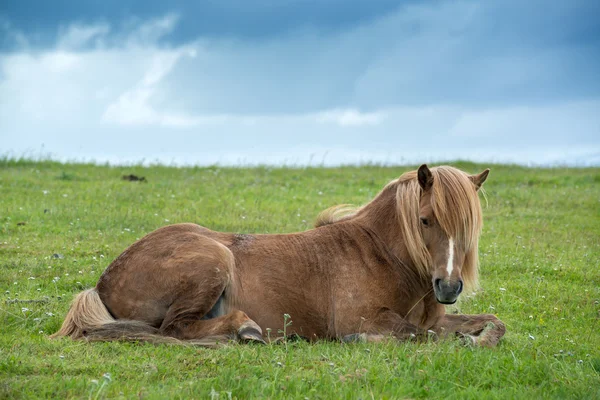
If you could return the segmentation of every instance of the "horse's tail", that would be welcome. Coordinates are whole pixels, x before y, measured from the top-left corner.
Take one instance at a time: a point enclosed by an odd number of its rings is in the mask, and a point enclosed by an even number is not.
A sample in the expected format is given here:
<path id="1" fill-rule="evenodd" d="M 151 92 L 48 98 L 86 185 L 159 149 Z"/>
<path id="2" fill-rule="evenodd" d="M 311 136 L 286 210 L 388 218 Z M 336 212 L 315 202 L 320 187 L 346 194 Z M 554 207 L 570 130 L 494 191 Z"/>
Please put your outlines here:
<path id="1" fill-rule="evenodd" d="M 142 321 L 118 319 L 113 318 L 99 296 L 98 292 L 94 288 L 83 291 L 76 296 L 59 331 L 49 337 L 53 339 L 67 335 L 73 339 L 84 339 L 90 341 L 143 341 L 157 344 L 161 343 L 185 345 L 195 345 L 211 347 L 227 342 L 228 337 L 212 337 L 196 340 L 180 340 L 176 338 L 159 334 L 159 330 Z"/>
<path id="2" fill-rule="evenodd" d="M 53 334 L 50 338 L 56 338 L 62 336 L 68 336 L 74 339 L 79 339 L 85 336 L 88 330 L 101 327 L 101 326 L 112 323 L 116 321 L 109 312 L 101 300 L 97 291 L 93 288 L 84 291 L 78 294 L 73 301 L 62 325 L 59 331 Z"/>

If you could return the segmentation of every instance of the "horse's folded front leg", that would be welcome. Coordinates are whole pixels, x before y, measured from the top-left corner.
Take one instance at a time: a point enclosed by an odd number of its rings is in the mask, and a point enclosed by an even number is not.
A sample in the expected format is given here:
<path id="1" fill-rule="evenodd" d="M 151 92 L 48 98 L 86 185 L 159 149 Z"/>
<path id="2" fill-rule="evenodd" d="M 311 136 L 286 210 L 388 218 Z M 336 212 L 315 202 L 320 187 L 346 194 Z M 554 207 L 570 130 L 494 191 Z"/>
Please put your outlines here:
<path id="1" fill-rule="evenodd" d="M 357 333 L 344 336 L 342 340 L 346 342 L 377 342 L 386 341 L 392 339 L 404 341 L 405 340 L 419 340 L 435 338 L 435 332 L 424 330 L 410 323 L 398 314 L 388 309 L 385 309 L 378 313 L 374 318 L 365 320 Z"/>
<path id="2" fill-rule="evenodd" d="M 432 328 L 439 336 L 444 337 L 451 335 L 457 335 L 467 340 L 468 344 L 485 347 L 495 347 L 498 343 L 500 339 L 505 333 L 506 329 L 504 323 L 495 316 L 490 314 L 469 315 L 457 314 L 455 315 L 444 315 Z"/>

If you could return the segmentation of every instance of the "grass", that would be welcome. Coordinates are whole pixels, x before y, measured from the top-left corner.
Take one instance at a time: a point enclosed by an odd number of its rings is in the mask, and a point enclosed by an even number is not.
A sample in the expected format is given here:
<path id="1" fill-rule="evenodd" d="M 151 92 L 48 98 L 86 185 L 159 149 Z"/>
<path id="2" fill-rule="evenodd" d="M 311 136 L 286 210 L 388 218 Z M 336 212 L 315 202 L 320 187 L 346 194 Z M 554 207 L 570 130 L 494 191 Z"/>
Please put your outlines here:
<path id="1" fill-rule="evenodd" d="M 466 293 L 458 306 L 449 309 L 466 313 L 495 313 L 507 324 L 508 333 L 496 349 L 472 349 L 451 340 L 439 343 L 340 344 L 291 342 L 286 345 L 239 346 L 211 349 L 127 343 L 89 343 L 47 339 L 60 325 L 74 294 L 94 285 L 107 264 L 134 240 L 165 224 L 192 221 L 216 230 L 246 232 L 289 232 L 308 229 L 319 211 L 338 203 L 362 204 L 368 201 L 389 181 L 412 167 L 357 167 L 292 169 L 280 168 L 228 168 L 112 167 L 1 159 L 0 170 L 0 398 L 208 398 L 213 399 L 276 398 L 321 399 L 344 398 L 590 398 L 600 398 L 600 169 L 533 169 L 495 164 L 486 185 L 488 204 L 484 209 L 485 225 L 480 247 L 482 289 L 474 295 Z M 468 171 L 478 172 L 488 165 L 452 163 Z M 127 182 L 120 177 L 130 173 L 146 177 L 147 182 Z"/>

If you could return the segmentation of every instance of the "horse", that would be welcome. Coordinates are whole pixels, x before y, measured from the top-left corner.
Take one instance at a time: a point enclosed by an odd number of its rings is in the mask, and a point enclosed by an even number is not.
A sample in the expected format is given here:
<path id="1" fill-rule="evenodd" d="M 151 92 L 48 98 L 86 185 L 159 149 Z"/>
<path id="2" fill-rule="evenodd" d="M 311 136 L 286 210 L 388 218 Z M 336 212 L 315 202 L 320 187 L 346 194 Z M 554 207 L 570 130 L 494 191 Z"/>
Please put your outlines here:
<path id="1" fill-rule="evenodd" d="M 196 224 L 184 223 L 161 227 L 132 244 L 107 267 L 94 287 L 76 296 L 59 331 L 51 336 L 103 341 L 116 340 L 208 345 L 226 341 L 262 343 L 288 335 L 297 335 L 310 341 L 325 340 L 372 342 L 387 340 L 437 339 L 457 336 L 475 346 L 494 347 L 505 333 L 505 326 L 496 316 L 489 314 L 474 315 L 446 314 L 445 305 L 455 303 L 463 289 L 474 290 L 478 283 L 478 242 L 482 227 L 482 213 L 478 192 L 487 178 L 489 169 L 473 176 L 451 166 L 428 167 L 424 164 L 392 181 L 370 202 L 359 208 L 333 207 L 320 214 L 314 229 L 288 234 L 242 234 L 217 232 Z"/>

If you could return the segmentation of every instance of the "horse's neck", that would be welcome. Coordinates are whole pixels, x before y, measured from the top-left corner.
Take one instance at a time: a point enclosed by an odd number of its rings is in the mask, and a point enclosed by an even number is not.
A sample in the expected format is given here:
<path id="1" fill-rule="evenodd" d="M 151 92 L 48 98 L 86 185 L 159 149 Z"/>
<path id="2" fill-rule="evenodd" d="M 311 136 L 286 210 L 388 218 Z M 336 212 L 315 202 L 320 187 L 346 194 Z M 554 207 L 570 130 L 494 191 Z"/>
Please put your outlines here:
<path id="1" fill-rule="evenodd" d="M 419 325 L 426 309 L 432 308 L 423 305 L 431 288 L 428 277 L 424 277 L 420 275 L 412 260 L 406 247 L 397 212 L 395 190 L 386 190 L 362 209 L 351 221 L 361 226 L 371 232 L 385 249 L 384 251 L 392 256 L 392 263 L 396 265 L 396 272 L 401 276 L 400 283 L 397 287 L 398 294 L 402 300 L 398 303 L 408 307 L 394 310 L 402 315 L 410 314 L 410 320 Z"/>
<path id="2" fill-rule="evenodd" d="M 411 266 L 413 264 L 404 242 L 402 231 L 399 225 L 399 219 L 397 214 L 396 199 L 396 187 L 392 186 L 387 188 L 372 201 L 361 209 L 359 213 L 354 220 L 375 234 L 380 239 L 387 250 L 406 265 Z"/>

